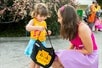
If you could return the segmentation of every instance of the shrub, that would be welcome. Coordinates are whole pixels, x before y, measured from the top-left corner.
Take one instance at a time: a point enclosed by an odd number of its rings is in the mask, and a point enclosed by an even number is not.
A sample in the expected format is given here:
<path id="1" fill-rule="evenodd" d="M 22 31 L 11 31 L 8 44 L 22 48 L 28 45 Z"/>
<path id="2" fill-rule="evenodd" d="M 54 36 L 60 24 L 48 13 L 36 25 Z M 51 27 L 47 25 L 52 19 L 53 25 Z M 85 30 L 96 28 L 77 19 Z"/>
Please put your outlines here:
<path id="1" fill-rule="evenodd" d="M 100 0 L 96 0 L 97 2 L 101 7 L 102 9 L 102 1 Z"/>
<path id="2" fill-rule="evenodd" d="M 1 0 L 2 4 L 1 2 L 2 6 L 2 8 L 0 8 L 0 11 L 2 11 L 2 13 L 0 13 L 0 22 L 6 22 L 4 23 L 8 22 L 6 23 L 12 22 L 13 23 L 18 22 L 22 20 L 23 23 L 27 24 L 30 19 L 31 19 L 30 15 L 32 11 L 34 8 L 33 8 L 35 4 L 41 2 L 41 3 L 45 3 L 48 7 L 50 11 L 49 10 L 49 15 L 50 17 L 46 20 L 48 25 L 48 29 L 49 29 L 54 33 L 51 35 L 58 35 L 59 34 L 58 30 L 59 32 L 59 24 L 57 22 L 57 14 L 56 16 L 57 9 L 63 5 L 68 3 L 74 5 L 72 6 L 76 6 L 75 2 L 72 2 L 75 0 Z"/>

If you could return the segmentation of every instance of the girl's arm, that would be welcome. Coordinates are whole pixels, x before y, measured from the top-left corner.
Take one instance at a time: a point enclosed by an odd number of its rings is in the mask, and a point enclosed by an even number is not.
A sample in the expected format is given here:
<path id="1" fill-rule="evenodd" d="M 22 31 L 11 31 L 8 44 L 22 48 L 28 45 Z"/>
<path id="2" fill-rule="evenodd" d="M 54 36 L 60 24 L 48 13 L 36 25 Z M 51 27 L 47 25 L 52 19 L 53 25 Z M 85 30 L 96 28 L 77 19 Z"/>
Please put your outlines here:
<path id="1" fill-rule="evenodd" d="M 48 34 L 45 35 L 51 35 L 52 31 L 51 33 L 51 30 L 48 30 Z"/>
<path id="2" fill-rule="evenodd" d="M 26 29 L 27 31 L 40 30 L 40 31 L 44 30 L 44 27 L 40 26 L 33 26 L 34 20 L 32 20 L 34 19 L 30 20 L 28 24 L 26 25 Z"/>
<path id="3" fill-rule="evenodd" d="M 74 49 L 74 46 L 70 41 L 68 49 Z"/>
<path id="4" fill-rule="evenodd" d="M 81 39 L 84 46 L 85 47 L 81 50 L 77 50 L 80 52 L 84 54 L 91 54 L 93 51 L 93 44 L 91 36 L 91 31 L 87 25 L 85 24 L 84 24 L 80 26 L 79 29 L 79 35 Z"/>

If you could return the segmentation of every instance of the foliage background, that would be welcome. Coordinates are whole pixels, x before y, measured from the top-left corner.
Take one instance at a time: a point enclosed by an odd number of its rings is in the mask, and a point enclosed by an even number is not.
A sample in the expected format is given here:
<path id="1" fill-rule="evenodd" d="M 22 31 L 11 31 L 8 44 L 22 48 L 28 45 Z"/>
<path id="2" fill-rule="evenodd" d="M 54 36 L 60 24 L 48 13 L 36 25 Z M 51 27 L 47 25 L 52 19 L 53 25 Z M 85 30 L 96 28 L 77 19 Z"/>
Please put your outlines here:
<path id="1" fill-rule="evenodd" d="M 50 16 L 46 21 L 48 26 L 48 30 L 49 28 L 52 32 L 52 35 L 59 35 L 59 23 L 57 21 L 57 17 L 56 13 L 58 8 L 65 4 L 67 4 L 67 3 L 72 5 L 75 6 L 77 5 L 75 4 L 74 0 L 0 0 L 0 36 L 10 37 L 19 36 L 29 36 L 29 31 L 28 33 L 25 29 L 25 26 L 31 18 L 30 15 L 34 8 L 33 8 L 35 4 L 41 2 L 41 3 L 45 3 L 48 7 L 50 11 L 49 12 L 49 16 Z"/>
<path id="2" fill-rule="evenodd" d="M 96 0 L 101 7 L 102 9 L 102 0 Z"/>

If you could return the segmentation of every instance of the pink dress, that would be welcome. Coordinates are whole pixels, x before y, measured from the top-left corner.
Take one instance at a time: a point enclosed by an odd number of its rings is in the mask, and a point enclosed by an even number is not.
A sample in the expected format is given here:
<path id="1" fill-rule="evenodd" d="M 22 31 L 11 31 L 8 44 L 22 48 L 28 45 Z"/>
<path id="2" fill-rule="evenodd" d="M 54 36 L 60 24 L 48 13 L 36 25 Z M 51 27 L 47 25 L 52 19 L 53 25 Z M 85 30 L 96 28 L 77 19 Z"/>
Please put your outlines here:
<path id="1" fill-rule="evenodd" d="M 99 30 L 101 30 L 102 28 L 102 24 L 100 20 L 98 19 L 96 19 L 95 24 L 95 28 Z"/>
<path id="2" fill-rule="evenodd" d="M 64 67 L 65 68 L 98 68 L 98 56 L 97 47 L 93 33 L 92 33 L 91 37 L 93 42 L 93 53 L 89 55 L 85 55 L 75 50 L 64 50 L 56 52 L 56 54 Z M 79 36 L 77 35 L 74 39 L 70 41 L 74 46 L 76 49 L 82 49 L 83 48 L 83 44 Z"/>

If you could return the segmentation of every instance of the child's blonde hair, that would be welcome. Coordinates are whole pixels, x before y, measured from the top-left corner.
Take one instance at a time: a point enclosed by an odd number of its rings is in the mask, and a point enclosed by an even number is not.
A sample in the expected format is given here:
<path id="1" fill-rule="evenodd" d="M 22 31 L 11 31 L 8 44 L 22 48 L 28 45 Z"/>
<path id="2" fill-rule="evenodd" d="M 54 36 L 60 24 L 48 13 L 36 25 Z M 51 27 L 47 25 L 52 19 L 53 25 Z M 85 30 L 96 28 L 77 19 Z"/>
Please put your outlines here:
<path id="1" fill-rule="evenodd" d="M 31 14 L 32 19 L 33 18 L 37 15 L 40 14 L 38 15 L 44 16 L 48 16 L 48 10 L 47 6 L 43 3 L 38 3 L 34 6 L 34 10 Z"/>

